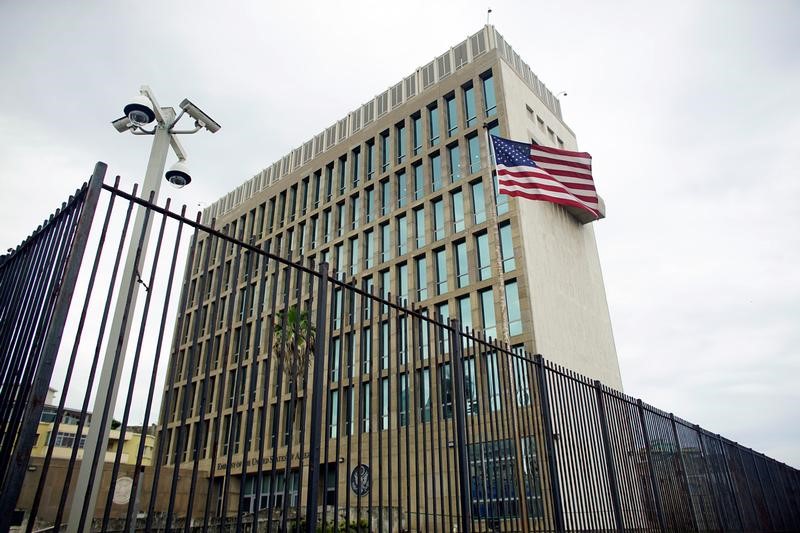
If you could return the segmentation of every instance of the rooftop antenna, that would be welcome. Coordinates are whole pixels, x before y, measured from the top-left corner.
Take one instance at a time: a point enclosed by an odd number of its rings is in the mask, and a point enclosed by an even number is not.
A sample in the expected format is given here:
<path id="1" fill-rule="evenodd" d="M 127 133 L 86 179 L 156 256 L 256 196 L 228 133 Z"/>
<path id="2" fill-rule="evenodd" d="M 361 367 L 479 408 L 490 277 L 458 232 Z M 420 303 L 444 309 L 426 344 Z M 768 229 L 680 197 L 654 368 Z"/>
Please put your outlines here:
<path id="1" fill-rule="evenodd" d="M 487 17 L 486 24 L 489 25 L 490 23 L 490 16 L 492 12 L 492 10 L 493 9 L 489 8 L 487 10 Z"/>

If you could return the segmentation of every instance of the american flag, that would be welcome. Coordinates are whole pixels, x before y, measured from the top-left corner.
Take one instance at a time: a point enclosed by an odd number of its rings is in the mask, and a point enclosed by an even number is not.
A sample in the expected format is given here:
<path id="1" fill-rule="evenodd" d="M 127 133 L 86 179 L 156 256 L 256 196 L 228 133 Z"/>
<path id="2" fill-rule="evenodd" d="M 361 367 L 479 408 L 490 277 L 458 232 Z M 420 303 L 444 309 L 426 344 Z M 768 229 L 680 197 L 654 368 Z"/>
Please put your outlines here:
<path id="1" fill-rule="evenodd" d="M 592 214 L 595 220 L 602 217 L 599 201 L 591 173 L 591 155 L 585 152 L 578 152 L 513 141 L 492 135 L 491 139 L 493 147 L 499 183 L 499 193 L 511 196 L 516 196 L 534 200 L 543 200 L 584 210 Z"/>

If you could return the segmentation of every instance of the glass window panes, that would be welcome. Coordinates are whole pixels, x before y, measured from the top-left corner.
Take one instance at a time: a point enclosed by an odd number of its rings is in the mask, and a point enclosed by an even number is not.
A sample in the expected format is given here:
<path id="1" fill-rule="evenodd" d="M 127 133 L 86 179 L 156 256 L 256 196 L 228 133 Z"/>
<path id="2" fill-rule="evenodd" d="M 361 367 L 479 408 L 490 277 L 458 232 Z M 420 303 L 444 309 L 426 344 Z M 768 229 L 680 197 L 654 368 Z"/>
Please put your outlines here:
<path id="1" fill-rule="evenodd" d="M 496 113 L 496 98 L 493 80 L 491 73 L 482 78 L 483 91 L 484 95 L 484 107 L 486 116 L 494 116 Z"/>
<path id="2" fill-rule="evenodd" d="M 475 92 L 473 87 L 471 84 L 463 89 L 464 103 L 464 108 L 466 120 L 466 127 L 474 126 L 477 122 L 475 99 Z"/>
<path id="3" fill-rule="evenodd" d="M 432 202 L 433 216 L 433 224 L 434 240 L 438 240 L 443 239 L 445 234 L 444 221 L 444 203 L 442 199 L 439 199 Z"/>
<path id="4" fill-rule="evenodd" d="M 421 163 L 413 166 L 414 176 L 414 200 L 418 200 L 422 198 L 425 193 L 425 189 L 424 167 Z"/>
<path id="5" fill-rule="evenodd" d="M 453 223 L 453 232 L 459 232 L 465 230 L 463 197 L 461 190 L 458 190 L 451 193 L 451 200 Z"/>
<path id="6" fill-rule="evenodd" d="M 431 173 L 431 177 L 432 191 L 438 191 L 442 187 L 441 164 L 441 159 L 439 154 L 436 154 L 430 157 Z"/>
<path id="7" fill-rule="evenodd" d="M 457 287 L 462 288 L 468 286 L 469 282 L 469 272 L 467 254 L 467 246 L 465 241 L 456 243 L 455 248 L 456 270 Z"/>
<path id="8" fill-rule="evenodd" d="M 401 123 L 396 126 L 396 157 L 398 163 L 402 163 L 406 160 L 406 155 L 407 137 L 405 124 Z"/>
<path id="9" fill-rule="evenodd" d="M 440 135 L 439 124 L 439 118 L 438 107 L 434 104 L 428 108 L 429 136 L 429 140 L 430 146 L 435 146 L 439 144 Z"/>
<path id="10" fill-rule="evenodd" d="M 479 140 L 479 136 L 475 135 L 467 139 L 468 145 L 469 169 L 469 173 L 476 173 L 480 171 L 481 163 Z"/>
<path id="11" fill-rule="evenodd" d="M 422 368 L 418 373 L 420 380 L 418 391 L 419 391 L 419 418 L 423 423 L 431 421 L 431 399 L 430 376 L 430 368 Z"/>
<path id="12" fill-rule="evenodd" d="M 514 250 L 510 223 L 507 223 L 499 227 L 502 254 L 503 268 L 503 272 L 510 272 L 516 269 Z"/>
<path id="13" fill-rule="evenodd" d="M 404 254 L 408 252 L 408 226 L 407 219 L 406 215 L 402 215 L 396 218 L 397 224 L 397 250 L 398 256 Z"/>
<path id="14" fill-rule="evenodd" d="M 474 213 L 474 220 L 475 224 L 480 224 L 486 220 L 486 214 L 484 192 L 482 181 L 477 181 L 471 185 L 473 209 Z"/>
<path id="15" fill-rule="evenodd" d="M 423 141 L 423 127 L 422 120 L 421 116 L 418 115 L 412 118 L 413 138 L 413 154 L 417 155 L 421 153 Z"/>
<path id="16" fill-rule="evenodd" d="M 454 144 L 448 148 L 448 155 L 450 170 L 451 181 L 456 181 L 461 178 L 460 151 L 458 144 Z"/>
<path id="17" fill-rule="evenodd" d="M 483 330 L 485 334 L 493 339 L 497 339 L 496 320 L 494 305 L 494 299 L 493 290 L 491 287 L 481 291 L 478 294 L 481 307 L 481 311 L 483 324 Z"/>
<path id="18" fill-rule="evenodd" d="M 389 133 L 388 131 L 381 134 L 381 169 L 384 173 L 389 167 L 390 161 L 390 144 Z"/>
<path id="19" fill-rule="evenodd" d="M 444 294 L 448 289 L 448 279 L 447 274 L 446 253 L 444 248 L 443 248 L 434 252 L 434 258 L 436 273 L 436 294 L 439 295 Z"/>
<path id="20" fill-rule="evenodd" d="M 488 235 L 487 233 L 483 233 L 476 236 L 475 239 L 477 256 L 478 278 L 481 281 L 491 278 L 491 271 L 489 247 Z"/>
<path id="21" fill-rule="evenodd" d="M 445 98 L 447 121 L 447 130 L 448 136 L 452 136 L 456 132 L 458 128 L 458 116 L 455 95 L 450 96 Z"/>
<path id="22" fill-rule="evenodd" d="M 416 280 L 417 296 L 417 301 L 422 302 L 428 298 L 427 277 L 427 265 L 425 256 L 421 256 L 415 259 Z"/>
<path id="23" fill-rule="evenodd" d="M 407 205 L 408 193 L 408 183 L 407 176 L 405 171 L 401 171 L 396 175 L 397 189 L 397 207 L 402 208 Z"/>
<path id="24" fill-rule="evenodd" d="M 522 334 L 522 325 L 521 310 L 517 282 L 513 281 L 506 284 L 505 288 L 509 330 L 509 335 L 512 336 Z"/>
<path id="25" fill-rule="evenodd" d="M 364 265 L 365 269 L 373 268 L 374 264 L 374 231 L 370 229 L 364 233 L 365 244 Z"/>
<path id="26" fill-rule="evenodd" d="M 415 225 L 415 229 L 416 247 L 420 248 L 424 246 L 426 241 L 425 236 L 425 219 L 424 206 L 420 206 L 419 208 L 414 209 Z"/>

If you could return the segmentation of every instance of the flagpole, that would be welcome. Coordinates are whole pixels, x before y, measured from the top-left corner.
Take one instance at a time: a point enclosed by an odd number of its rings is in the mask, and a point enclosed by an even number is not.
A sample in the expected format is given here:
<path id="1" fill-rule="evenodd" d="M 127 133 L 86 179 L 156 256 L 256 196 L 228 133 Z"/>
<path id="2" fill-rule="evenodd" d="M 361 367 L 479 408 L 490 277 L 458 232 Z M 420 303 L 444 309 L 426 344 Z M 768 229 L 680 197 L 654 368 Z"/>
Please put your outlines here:
<path id="1" fill-rule="evenodd" d="M 507 344 L 510 344 L 509 328 L 507 322 L 508 315 L 507 310 L 507 304 L 505 292 L 505 286 L 502 251 L 501 247 L 499 227 L 497 221 L 497 213 L 498 203 L 497 199 L 498 193 L 495 180 L 497 179 L 492 175 L 493 150 L 486 122 L 483 124 L 484 129 L 487 149 L 487 166 L 491 180 L 491 184 L 493 203 L 491 222 L 494 229 L 496 266 L 501 283 L 499 300 L 501 307 L 501 319 L 500 321 L 503 341 Z M 496 169 L 496 161 L 494 167 Z"/>

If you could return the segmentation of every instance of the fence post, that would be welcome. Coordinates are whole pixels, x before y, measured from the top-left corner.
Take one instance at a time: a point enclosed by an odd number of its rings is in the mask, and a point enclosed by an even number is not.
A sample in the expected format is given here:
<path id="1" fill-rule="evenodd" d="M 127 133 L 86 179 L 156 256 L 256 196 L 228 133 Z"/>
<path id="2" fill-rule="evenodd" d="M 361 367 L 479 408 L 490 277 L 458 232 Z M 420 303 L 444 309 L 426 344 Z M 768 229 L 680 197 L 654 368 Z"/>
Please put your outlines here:
<path id="1" fill-rule="evenodd" d="M 553 425 L 546 378 L 544 360 L 541 354 L 534 355 L 542 421 L 543 425 L 549 477 L 556 531 L 561 533 L 565 531 L 563 504 L 558 476 L 553 435 Z"/>
<path id="2" fill-rule="evenodd" d="M 683 476 L 682 476 L 684 483 L 693 525 L 695 531 L 699 531 L 699 527 L 693 502 L 688 478 L 688 474 L 685 463 L 681 447 L 679 436 L 677 429 L 677 425 L 674 414 L 670 413 L 670 419 L 671 423 L 681 469 Z"/>
<path id="3" fill-rule="evenodd" d="M 58 353 L 65 324 L 74 292 L 100 192 L 107 167 L 106 163 L 98 162 L 88 183 L 78 222 L 58 291 L 58 295 L 42 349 L 42 355 L 35 375 L 20 431 L 2 491 L 2 501 L 0 501 L 0 531 L 8 531 L 13 514 L 24 480 L 36 432 Z"/>
<path id="4" fill-rule="evenodd" d="M 666 526 L 664 518 L 662 502 L 659 488 L 652 460 L 651 445 L 648 432 L 644 413 L 643 402 L 638 398 L 637 404 L 644 442 L 646 450 L 648 467 L 656 508 L 660 531 L 666 531 Z"/>
<path id="5" fill-rule="evenodd" d="M 621 501 L 613 456 L 611 446 L 608 424 L 604 402 L 602 386 L 600 380 L 595 380 L 594 385 L 596 393 L 598 410 L 604 453 L 606 461 L 608 479 L 611 493 L 615 524 L 617 531 L 624 532 L 624 525 L 622 516 Z"/>
<path id="6" fill-rule="evenodd" d="M 461 532 L 469 533 L 471 529 L 471 503 L 469 470 L 466 429 L 466 411 L 464 393 L 465 384 L 462 355 L 462 333 L 458 319 L 452 319 L 450 322 L 453 332 L 449 335 L 451 344 L 453 375 L 454 402 L 456 429 L 456 442 L 459 467 L 458 475 L 460 488 L 459 493 L 461 508 Z"/>
<path id="7" fill-rule="evenodd" d="M 324 355 L 326 343 L 325 336 L 327 309 L 328 263 L 323 262 L 320 266 L 320 276 L 317 289 L 318 301 L 316 318 L 312 390 L 311 429 L 309 447 L 309 482 L 307 490 L 306 509 L 306 533 L 312 533 L 316 531 L 318 489 L 320 476 L 320 455 L 322 428 L 321 423 L 322 399 L 324 392 L 324 381 L 323 367 L 325 359 Z"/>

